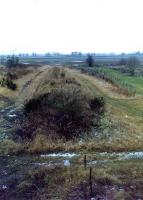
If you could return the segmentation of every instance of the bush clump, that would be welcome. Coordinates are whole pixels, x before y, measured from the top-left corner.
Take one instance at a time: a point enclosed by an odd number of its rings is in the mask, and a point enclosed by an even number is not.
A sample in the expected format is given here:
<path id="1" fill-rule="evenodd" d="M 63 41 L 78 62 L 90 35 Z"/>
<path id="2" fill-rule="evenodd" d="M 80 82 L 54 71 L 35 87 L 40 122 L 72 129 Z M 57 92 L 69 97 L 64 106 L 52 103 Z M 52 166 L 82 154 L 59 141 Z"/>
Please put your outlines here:
<path id="1" fill-rule="evenodd" d="M 17 74 L 13 72 L 8 72 L 6 75 L 8 79 L 15 80 L 18 78 Z"/>
<path id="2" fill-rule="evenodd" d="M 8 73 L 3 77 L 2 78 L 0 81 L 0 85 L 3 87 L 7 87 L 8 89 L 15 90 L 17 89 L 17 85 L 13 82 L 13 79 L 17 78 L 16 77 L 14 74 Z"/>
<path id="3" fill-rule="evenodd" d="M 84 133 L 89 131 L 92 126 L 99 126 L 101 117 L 104 112 L 105 108 L 105 103 L 103 98 L 96 98 L 92 99 L 81 90 L 81 88 L 76 85 L 68 88 L 63 87 L 54 89 L 48 93 L 39 96 L 30 100 L 25 104 L 24 109 L 25 118 L 21 126 L 21 131 L 19 132 L 24 139 L 33 139 L 36 135 L 39 128 L 43 132 L 48 136 L 50 135 L 58 137 L 63 137 L 69 139 L 80 136 Z"/>

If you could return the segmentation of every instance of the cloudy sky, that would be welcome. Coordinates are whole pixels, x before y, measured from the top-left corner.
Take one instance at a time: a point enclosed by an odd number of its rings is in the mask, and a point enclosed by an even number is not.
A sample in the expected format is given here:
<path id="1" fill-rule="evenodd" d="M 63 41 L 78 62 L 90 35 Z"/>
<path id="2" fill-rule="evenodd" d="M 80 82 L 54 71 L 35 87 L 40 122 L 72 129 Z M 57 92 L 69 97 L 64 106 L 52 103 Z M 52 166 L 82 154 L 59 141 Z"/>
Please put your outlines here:
<path id="1" fill-rule="evenodd" d="M 124 52 L 128 52 L 143 51 L 143 0 L 0 0 L 0 53 L 34 52 L 44 53 L 45 52 L 61 52 L 66 53 L 74 51 L 91 52 L 113 52 L 117 53 Z"/>

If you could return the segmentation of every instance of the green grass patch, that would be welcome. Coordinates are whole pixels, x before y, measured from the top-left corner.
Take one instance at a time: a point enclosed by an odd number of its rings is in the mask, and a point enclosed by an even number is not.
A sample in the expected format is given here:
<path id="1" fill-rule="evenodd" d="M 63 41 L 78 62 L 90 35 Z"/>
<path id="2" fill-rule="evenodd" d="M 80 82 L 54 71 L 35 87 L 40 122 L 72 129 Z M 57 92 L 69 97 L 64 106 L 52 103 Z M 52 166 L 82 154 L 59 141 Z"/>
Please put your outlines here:
<path id="1" fill-rule="evenodd" d="M 117 71 L 111 69 L 105 68 L 98 68 L 97 71 L 97 75 L 101 78 L 113 84 L 121 89 L 121 93 L 122 92 L 130 96 L 135 96 L 133 95 L 138 94 L 142 95 L 143 93 L 143 87 L 142 89 L 143 82 L 143 78 L 137 77 L 133 77 L 125 75 Z"/>

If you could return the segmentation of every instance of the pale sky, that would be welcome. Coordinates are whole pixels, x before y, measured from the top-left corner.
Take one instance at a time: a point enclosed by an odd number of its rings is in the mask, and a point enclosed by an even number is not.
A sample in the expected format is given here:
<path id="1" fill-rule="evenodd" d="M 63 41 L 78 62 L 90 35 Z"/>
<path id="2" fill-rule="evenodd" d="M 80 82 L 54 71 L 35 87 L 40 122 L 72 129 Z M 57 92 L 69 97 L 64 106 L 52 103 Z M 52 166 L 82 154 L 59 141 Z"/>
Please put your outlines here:
<path id="1" fill-rule="evenodd" d="M 143 0 L 0 0 L 0 53 L 37 52 L 37 53 L 56 52 L 68 53 L 73 51 L 90 52 L 103 53 L 116 52 L 114 53 L 142 51 L 143 53 Z"/>

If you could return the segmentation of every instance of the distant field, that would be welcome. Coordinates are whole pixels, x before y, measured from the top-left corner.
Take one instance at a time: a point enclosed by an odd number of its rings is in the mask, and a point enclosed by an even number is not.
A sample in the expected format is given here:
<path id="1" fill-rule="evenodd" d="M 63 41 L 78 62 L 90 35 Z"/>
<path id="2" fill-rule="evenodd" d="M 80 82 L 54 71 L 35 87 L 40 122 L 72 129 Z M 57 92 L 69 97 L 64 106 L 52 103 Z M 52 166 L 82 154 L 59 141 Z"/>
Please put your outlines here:
<path id="1" fill-rule="evenodd" d="M 53 62 L 53 64 L 62 63 L 60 64 L 66 63 L 80 61 L 85 61 L 86 57 L 84 56 L 80 57 L 70 56 L 48 56 L 42 57 L 38 56 L 40 57 L 20 57 L 20 62 L 24 63 L 37 64 L 50 64 L 48 63 L 52 64 Z"/>
<path id="2" fill-rule="evenodd" d="M 79 62 L 85 62 L 87 57 L 87 56 L 82 54 L 80 55 L 64 55 L 61 54 L 57 55 L 37 56 L 28 56 L 22 57 L 24 56 L 19 57 L 21 62 L 33 64 L 39 63 L 43 64 L 47 64 L 51 63 L 56 64 L 56 63 L 65 64 L 79 64 Z M 93 59 L 94 59 L 96 64 L 104 65 L 117 65 L 122 58 L 127 58 L 133 55 L 123 55 L 125 56 L 119 55 L 100 55 L 96 54 L 98 55 L 93 55 Z M 143 63 L 143 56 L 142 54 L 140 55 L 135 55 L 140 61 L 142 65 Z"/>

